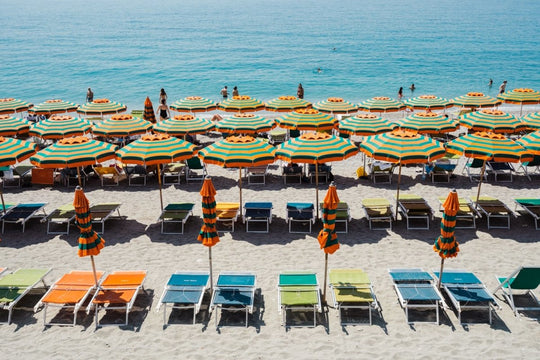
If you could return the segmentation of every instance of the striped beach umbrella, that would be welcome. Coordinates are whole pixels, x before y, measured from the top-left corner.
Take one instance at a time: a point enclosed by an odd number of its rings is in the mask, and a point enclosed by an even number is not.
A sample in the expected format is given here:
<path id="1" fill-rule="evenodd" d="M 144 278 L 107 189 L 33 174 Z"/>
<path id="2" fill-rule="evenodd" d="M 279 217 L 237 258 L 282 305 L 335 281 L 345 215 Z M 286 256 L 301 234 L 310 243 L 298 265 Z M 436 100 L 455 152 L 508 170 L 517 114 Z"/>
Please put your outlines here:
<path id="1" fill-rule="evenodd" d="M 108 114 L 114 114 L 124 112 L 128 109 L 124 104 L 117 102 L 111 101 L 105 98 L 100 99 L 96 99 L 91 102 L 82 105 L 77 108 L 77 113 L 79 113 L 87 116 L 90 115 L 98 115 L 102 117 Z"/>
<path id="2" fill-rule="evenodd" d="M 366 136 L 374 135 L 391 131 L 397 126 L 395 124 L 391 123 L 387 120 L 370 113 L 368 114 L 359 114 L 342 120 L 339 124 L 339 132 L 349 134 L 349 135 Z"/>
<path id="3" fill-rule="evenodd" d="M 28 133 L 31 125 L 29 121 L 19 118 L 14 117 L 7 115 L 0 115 L 0 136 L 15 136 Z"/>
<path id="4" fill-rule="evenodd" d="M 151 123 L 155 124 L 156 122 L 155 111 L 154 113 L 153 105 L 149 97 L 147 96 L 145 100 L 144 106 L 143 119 L 150 122 Z"/>
<path id="5" fill-rule="evenodd" d="M 269 131 L 275 127 L 276 125 L 275 121 L 252 113 L 238 113 L 230 117 L 226 118 L 216 124 L 216 130 L 223 133 L 234 134 L 255 134 Z"/>
<path id="6" fill-rule="evenodd" d="M 540 129 L 540 112 L 534 112 L 536 113 L 531 113 L 526 115 L 521 118 L 523 122 L 525 122 L 528 128 L 531 129 L 535 130 L 536 129 Z"/>
<path id="7" fill-rule="evenodd" d="M 516 133 L 527 129 L 527 124 L 523 122 L 518 118 L 513 115 L 494 109 L 483 109 L 481 110 L 468 113 L 461 115 L 458 119 L 461 125 L 473 131 L 488 131 L 496 133 Z"/>
<path id="8" fill-rule="evenodd" d="M 43 120 L 31 125 L 29 132 L 29 135 L 39 137 L 43 139 L 59 139 L 74 136 L 83 135 L 91 131 L 92 123 L 84 119 L 74 117 L 67 115 L 54 115 L 47 119 Z"/>
<path id="9" fill-rule="evenodd" d="M 199 233 L 197 240 L 202 242 L 204 246 L 208 247 L 209 252 L 210 286 L 213 287 L 212 272 L 212 261 L 211 248 L 219 242 L 219 237 L 216 226 L 216 203 L 215 199 L 216 191 L 210 177 L 206 177 L 201 188 L 200 193 L 202 200 L 203 224 Z"/>
<path id="10" fill-rule="evenodd" d="M 333 129 L 338 125 L 338 121 L 332 116 L 314 109 L 299 109 L 281 116 L 276 119 L 280 127 L 291 130 L 308 131 L 328 131 Z"/>
<path id="11" fill-rule="evenodd" d="M 449 119 L 449 117 L 439 113 L 431 112 L 418 112 L 410 115 L 403 119 L 397 121 L 394 123 L 402 129 L 415 131 L 421 134 L 437 134 L 455 131 L 458 127 L 458 123 L 453 120 Z"/>
<path id="12" fill-rule="evenodd" d="M 79 105 L 72 102 L 64 101 L 60 99 L 51 99 L 53 100 L 48 100 L 29 109 L 28 112 L 33 114 L 40 115 L 48 115 L 62 113 L 74 112 Z"/>
<path id="13" fill-rule="evenodd" d="M 149 131 L 152 127 L 152 123 L 143 119 L 126 114 L 116 114 L 107 119 L 103 120 L 102 122 L 96 123 L 92 126 L 92 134 L 105 137 L 124 137 L 143 134 Z"/>
<path id="14" fill-rule="evenodd" d="M 269 111 L 280 112 L 288 112 L 299 109 L 307 108 L 311 107 L 311 103 L 303 99 L 300 99 L 294 96 L 280 96 L 280 97 L 273 99 L 269 101 L 265 104 L 265 109 Z"/>
<path id="15" fill-rule="evenodd" d="M 472 108 L 478 108 L 493 107 L 499 105 L 502 101 L 493 97 L 484 94 L 480 92 L 470 92 L 465 95 L 457 97 L 451 100 L 454 106 L 458 106 Z"/>
<path id="16" fill-rule="evenodd" d="M 105 244 L 105 240 L 92 229 L 92 215 L 91 217 L 89 202 L 81 187 L 76 186 L 73 204 L 75 211 L 75 223 L 78 227 L 80 231 L 78 242 L 78 256 L 81 257 L 90 256 L 96 287 L 98 286 L 98 280 L 93 256 L 98 255 Z"/>
<path id="17" fill-rule="evenodd" d="M 321 112 L 333 114 L 346 114 L 353 113 L 357 111 L 358 107 L 357 105 L 343 99 L 339 97 L 330 97 L 325 100 L 317 102 L 318 103 L 313 104 L 313 108 Z"/>
<path id="18" fill-rule="evenodd" d="M 217 109 L 217 103 L 209 99 L 198 96 L 189 96 L 179 100 L 170 105 L 171 109 L 178 112 L 202 112 L 211 111 Z"/>
<path id="19" fill-rule="evenodd" d="M 34 154 L 35 154 L 38 148 L 36 143 L 0 136 L 0 166 L 6 166 L 13 165 L 28 158 Z"/>
<path id="20" fill-rule="evenodd" d="M 441 259 L 440 272 L 438 287 L 440 288 L 444 264 L 444 260 L 447 258 L 457 257 L 459 250 L 459 245 L 455 238 L 456 216 L 460 207 L 457 191 L 454 189 L 449 194 L 443 205 L 443 212 L 441 222 L 441 235 L 437 238 L 433 247 L 434 251 L 438 253 Z"/>
<path id="21" fill-rule="evenodd" d="M 522 114 L 523 105 L 532 104 L 540 104 L 540 92 L 529 88 L 517 88 L 510 91 L 499 94 L 497 98 L 505 103 L 516 104 L 520 105 L 520 117 Z"/>
<path id="22" fill-rule="evenodd" d="M 322 211 L 322 216 L 323 228 L 318 235 L 318 240 L 321 248 L 325 254 L 325 265 L 324 276 L 323 299 L 326 299 L 327 278 L 328 266 L 328 255 L 333 253 L 338 250 L 340 246 L 338 240 L 337 234 L 335 230 L 335 224 L 337 208 L 340 201 L 334 183 L 332 182 L 329 187 L 323 202 Z"/>
<path id="23" fill-rule="evenodd" d="M 531 154 L 536 155 L 540 155 L 540 131 L 537 131 L 530 133 L 521 137 L 521 138 L 515 141 L 518 143 L 527 149 Z"/>
<path id="24" fill-rule="evenodd" d="M 251 112 L 255 111 L 264 110 L 265 104 L 261 101 L 257 99 L 251 97 L 247 95 L 238 95 L 223 101 L 218 105 L 219 109 L 228 112 Z"/>
<path id="25" fill-rule="evenodd" d="M 383 113 L 390 112 L 395 112 L 406 109 L 406 106 L 400 101 L 396 100 L 389 97 L 382 96 L 378 96 L 364 101 L 358 105 L 358 109 L 362 111 Z"/>
<path id="26" fill-rule="evenodd" d="M 422 96 L 415 97 L 404 101 L 404 104 L 409 108 L 415 110 L 440 110 L 452 107 L 453 105 L 451 101 L 445 98 L 440 97 L 433 95 L 420 95 Z"/>
<path id="27" fill-rule="evenodd" d="M 166 134 L 173 136 L 181 136 L 203 134 L 214 129 L 215 127 L 214 123 L 208 119 L 196 117 L 190 114 L 184 115 L 177 115 L 171 118 L 162 121 L 153 125 L 154 132 Z"/>
<path id="28" fill-rule="evenodd" d="M 266 165 L 273 163 L 275 159 L 275 148 L 271 145 L 259 138 L 255 138 L 250 136 L 230 136 L 220 141 L 218 141 L 202 149 L 198 152 L 198 156 L 204 163 L 218 165 L 227 168 L 239 168 L 239 178 L 238 183 L 240 196 L 239 197 L 240 209 L 242 206 L 242 168 Z"/>
<path id="29" fill-rule="evenodd" d="M 34 105 L 32 103 L 17 99 L 11 98 L 0 98 L 0 114 L 4 114 L 20 112 L 26 111 Z"/>

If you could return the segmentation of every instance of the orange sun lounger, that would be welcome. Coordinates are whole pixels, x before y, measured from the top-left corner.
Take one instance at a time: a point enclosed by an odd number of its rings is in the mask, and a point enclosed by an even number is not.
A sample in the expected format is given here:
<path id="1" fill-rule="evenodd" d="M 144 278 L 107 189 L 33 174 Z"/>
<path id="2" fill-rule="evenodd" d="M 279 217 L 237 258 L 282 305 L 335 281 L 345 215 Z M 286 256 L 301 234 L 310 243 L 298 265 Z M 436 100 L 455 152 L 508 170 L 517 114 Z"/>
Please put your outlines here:
<path id="1" fill-rule="evenodd" d="M 84 304 L 89 295 L 96 290 L 94 275 L 92 271 L 71 271 L 63 276 L 54 283 L 42 298 L 36 305 L 34 309 L 35 313 L 41 306 L 44 306 L 44 326 L 55 325 L 71 325 L 68 323 L 61 323 L 47 322 L 46 316 L 48 307 L 56 307 L 61 309 L 73 309 L 73 322 L 72 326 L 76 326 L 77 314 Z M 99 270 L 96 274 L 99 285 L 104 273 Z"/>
<path id="2" fill-rule="evenodd" d="M 106 276 L 100 285 L 99 290 L 93 297 L 87 312 L 91 311 L 92 307 L 95 307 L 95 312 L 96 328 L 100 326 L 98 315 L 100 310 L 125 310 L 125 323 L 120 325 L 128 325 L 128 316 L 140 291 L 144 290 L 143 283 L 146 277 L 146 271 L 116 271 Z M 106 325 L 118 325 L 120 324 L 103 324 Z"/>

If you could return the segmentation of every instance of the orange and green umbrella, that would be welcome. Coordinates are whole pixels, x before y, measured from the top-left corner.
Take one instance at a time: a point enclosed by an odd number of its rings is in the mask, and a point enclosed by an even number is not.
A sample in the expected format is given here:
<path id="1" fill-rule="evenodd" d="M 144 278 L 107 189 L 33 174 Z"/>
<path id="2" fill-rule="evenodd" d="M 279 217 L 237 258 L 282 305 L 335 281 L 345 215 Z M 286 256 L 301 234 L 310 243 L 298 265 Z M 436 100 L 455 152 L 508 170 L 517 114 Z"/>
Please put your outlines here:
<path id="1" fill-rule="evenodd" d="M 357 111 L 358 107 L 357 105 L 343 99 L 339 97 L 330 97 L 325 100 L 317 102 L 318 103 L 313 104 L 313 108 L 321 112 L 333 114 L 347 114 L 352 113 Z"/>
<path id="2" fill-rule="evenodd" d="M 48 115 L 60 113 L 64 113 L 73 112 L 77 109 L 79 105 L 72 102 L 64 101 L 60 99 L 52 99 L 44 102 L 40 104 L 36 105 L 28 110 L 28 112 L 38 115 Z"/>
<path id="3" fill-rule="evenodd" d="M 30 157 L 35 154 L 38 149 L 37 144 L 32 142 L 0 136 L 0 166 L 6 166 L 13 165 Z"/>
<path id="4" fill-rule="evenodd" d="M 457 192 L 454 188 L 449 194 L 443 205 L 443 212 L 441 222 L 441 234 L 437 239 L 433 247 L 434 251 L 438 253 L 441 259 L 439 282 L 438 286 L 440 289 L 444 264 L 444 260 L 447 258 L 457 257 L 459 250 L 459 245 L 455 238 L 455 229 L 457 216 L 460 206 Z"/>
<path id="5" fill-rule="evenodd" d="M 470 92 L 465 95 L 457 97 L 451 100 L 454 106 L 458 106 L 472 108 L 478 108 L 493 107 L 499 105 L 502 101 L 490 96 L 484 94 L 480 92 Z"/>
<path id="6" fill-rule="evenodd" d="M 531 154 L 536 155 L 540 155 L 540 131 L 537 131 L 530 133 L 521 137 L 521 138 L 516 140 L 517 144 L 518 143 L 530 151 Z"/>
<path id="7" fill-rule="evenodd" d="M 216 191 L 210 177 L 206 177 L 201 188 L 200 193 L 202 200 L 203 224 L 199 233 L 197 240 L 202 242 L 203 245 L 208 247 L 209 253 L 210 283 L 213 287 L 212 274 L 212 261 L 211 248 L 219 242 L 219 237 L 216 226 L 216 203 L 215 199 Z"/>
<path id="8" fill-rule="evenodd" d="M 269 131 L 273 129 L 276 125 L 275 121 L 263 117 L 252 113 L 238 113 L 230 117 L 225 118 L 216 125 L 216 130 L 223 133 L 234 134 L 255 134 Z"/>
<path id="9" fill-rule="evenodd" d="M 522 113 L 523 105 L 532 104 L 540 104 L 540 92 L 529 88 L 516 88 L 511 91 L 502 93 L 498 95 L 498 99 L 503 101 L 504 103 L 515 104 L 520 105 L 520 117 Z"/>
<path id="10" fill-rule="evenodd" d="M 0 98 L 0 114 L 6 114 L 11 113 L 22 112 L 27 110 L 33 106 L 33 104 L 32 103 L 17 99 L 11 98 Z"/>
<path id="11" fill-rule="evenodd" d="M 415 97 L 404 101 L 404 104 L 409 108 L 415 110 L 440 110 L 452 107 L 453 105 L 451 101 L 445 98 L 433 95 L 420 95 L 422 96 Z"/>
<path id="12" fill-rule="evenodd" d="M 124 112 L 128 109 L 124 104 L 117 102 L 111 101 L 105 98 L 100 99 L 96 99 L 92 102 L 87 103 L 78 107 L 76 112 L 87 116 L 90 115 L 98 115 L 102 117 L 108 114 L 114 114 Z"/>
<path id="13" fill-rule="evenodd" d="M 523 122 L 525 122 L 528 128 L 531 129 L 540 129 L 540 112 L 534 112 L 536 113 L 531 113 L 526 115 L 521 118 Z"/>
<path id="14" fill-rule="evenodd" d="M 149 97 L 147 96 L 145 100 L 144 105 L 143 119 L 150 122 L 151 123 L 155 124 L 156 122 L 155 111 L 154 113 L 153 105 Z"/>
<path id="15" fill-rule="evenodd" d="M 58 139 L 75 136 L 83 135 L 91 131 L 92 123 L 84 119 L 74 117 L 67 115 L 53 115 L 48 119 L 42 120 L 30 126 L 29 135 L 39 137 L 43 139 Z"/>
<path id="16" fill-rule="evenodd" d="M 458 123 L 450 119 L 446 116 L 442 114 L 433 112 L 420 112 L 409 115 L 405 118 L 400 120 L 395 123 L 397 125 L 402 129 L 415 131 L 421 134 L 437 134 L 455 131 L 458 127 Z"/>
<path id="17" fill-rule="evenodd" d="M 291 130 L 308 131 L 328 131 L 334 129 L 339 122 L 332 116 L 314 109 L 299 109 L 283 115 L 276 119 L 280 127 Z"/>
<path id="18" fill-rule="evenodd" d="M 384 113 L 389 112 L 397 112 L 406 108 L 405 104 L 400 101 L 393 99 L 389 97 L 382 96 L 378 96 L 364 101 L 358 105 L 358 109 L 363 111 Z"/>
<path id="19" fill-rule="evenodd" d="M 488 131 L 496 133 L 516 133 L 527 129 L 527 124 L 523 122 L 515 116 L 496 109 L 484 109 L 468 113 L 461 115 L 458 119 L 461 125 L 473 131 Z"/>
<path id="20" fill-rule="evenodd" d="M 152 127 L 152 123 L 143 119 L 126 114 L 116 114 L 107 119 L 93 125 L 92 132 L 95 135 L 106 137 L 123 137 L 143 134 L 149 131 Z"/>
<path id="21" fill-rule="evenodd" d="M 351 135 L 366 136 L 374 135 L 391 131 L 396 127 L 396 125 L 374 114 L 368 113 L 370 114 L 359 114 L 342 120 L 339 124 L 339 132 Z"/>
<path id="22" fill-rule="evenodd" d="M 162 121 L 153 125 L 154 132 L 159 133 L 168 134 L 172 136 L 182 136 L 199 134 L 203 134 L 214 129 L 215 127 L 214 123 L 208 119 L 196 117 L 190 114 L 184 115 L 177 115 L 171 118 Z"/>
<path id="23" fill-rule="evenodd" d="M 271 100 L 266 103 L 265 109 L 269 111 L 280 112 L 289 112 L 298 109 L 308 108 L 311 107 L 311 103 L 303 99 L 300 99 L 294 96 L 281 96 Z"/>
<path id="24" fill-rule="evenodd" d="M 211 111 L 217 109 L 217 103 L 209 99 L 198 96 L 189 96 L 179 100 L 170 105 L 171 109 L 178 112 L 204 112 Z"/>
<path id="25" fill-rule="evenodd" d="M 257 99 L 251 97 L 247 95 L 238 95 L 223 101 L 218 105 L 219 109 L 223 110 L 227 112 L 251 112 L 255 111 L 264 110 L 265 104 L 261 101 Z"/>
<path id="26" fill-rule="evenodd" d="M 14 117 L 7 115 L 0 115 L 0 136 L 15 136 L 28 133 L 31 125 L 29 121 L 19 118 Z"/>

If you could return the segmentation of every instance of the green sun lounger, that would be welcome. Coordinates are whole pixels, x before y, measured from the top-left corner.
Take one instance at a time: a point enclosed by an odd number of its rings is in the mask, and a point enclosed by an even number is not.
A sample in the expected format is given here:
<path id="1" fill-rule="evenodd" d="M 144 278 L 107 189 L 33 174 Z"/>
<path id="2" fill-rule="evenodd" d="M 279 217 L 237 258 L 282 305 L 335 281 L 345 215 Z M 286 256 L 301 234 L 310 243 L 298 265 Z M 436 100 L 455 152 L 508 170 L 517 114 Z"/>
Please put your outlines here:
<path id="1" fill-rule="evenodd" d="M 540 266 L 525 266 L 519 268 L 508 276 L 506 277 L 497 276 L 498 285 L 493 292 L 502 291 L 502 295 L 511 307 L 517 317 L 519 317 L 519 310 L 532 311 L 540 311 L 540 299 L 534 294 L 534 290 L 540 286 Z M 521 306 L 517 305 L 515 297 L 523 294 L 524 293 L 531 298 L 535 306 Z"/>
<path id="2" fill-rule="evenodd" d="M 121 219 L 122 218 L 119 211 L 119 207 L 121 206 L 121 203 L 102 203 L 94 205 L 90 206 L 90 211 L 92 218 L 92 224 L 101 224 L 101 231 L 98 233 L 104 233 L 104 229 L 105 223 L 108 219 L 113 218 Z M 115 211 L 117 215 L 114 216 Z"/>
<path id="3" fill-rule="evenodd" d="M 71 222 L 76 218 L 75 210 L 72 204 L 66 204 L 59 207 L 52 212 L 40 221 L 47 222 L 47 234 L 69 234 L 69 230 Z M 54 230 L 53 232 L 51 229 L 51 224 L 54 224 L 56 228 L 56 226 L 61 226 L 66 225 L 66 230 L 64 231 Z"/>
<path id="4" fill-rule="evenodd" d="M 194 203 L 171 203 L 166 206 L 163 210 L 158 220 L 161 224 L 161 234 L 184 234 L 184 226 L 185 224 L 193 213 Z M 173 231 L 165 232 L 165 224 L 181 224 L 181 232 Z"/>
<path id="5" fill-rule="evenodd" d="M 524 212 L 532 216 L 535 222 L 535 229 L 540 231 L 539 219 L 540 221 L 540 198 L 516 198 L 514 200 L 516 204 L 516 212 L 518 212 L 517 208 L 519 205 Z"/>
<path id="6" fill-rule="evenodd" d="M 278 307 L 279 311 L 283 316 L 283 320 L 282 325 L 287 327 L 287 311 L 304 311 L 313 310 L 313 327 L 316 327 L 316 312 L 321 312 L 322 308 L 318 281 L 315 273 L 303 272 L 284 272 L 279 274 L 278 289 Z"/>
<path id="7" fill-rule="evenodd" d="M 392 230 L 392 221 L 394 216 L 391 204 L 387 199 L 383 198 L 366 198 L 362 200 L 362 206 L 365 212 L 366 217 L 368 221 L 370 230 L 386 230 L 386 227 L 374 227 L 373 223 L 384 223 L 388 222 L 388 229 Z"/>

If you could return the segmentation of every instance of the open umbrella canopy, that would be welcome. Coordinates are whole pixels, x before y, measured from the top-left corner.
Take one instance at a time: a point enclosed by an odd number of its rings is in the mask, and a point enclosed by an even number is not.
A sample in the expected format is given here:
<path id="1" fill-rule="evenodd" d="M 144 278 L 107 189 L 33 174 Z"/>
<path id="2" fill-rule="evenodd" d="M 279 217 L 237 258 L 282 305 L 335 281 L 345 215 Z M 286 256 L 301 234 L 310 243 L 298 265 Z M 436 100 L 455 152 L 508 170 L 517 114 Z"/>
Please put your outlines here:
<path id="1" fill-rule="evenodd" d="M 502 101 L 490 96 L 484 94 L 480 92 L 470 92 L 465 95 L 457 97 L 451 100 L 454 105 L 457 106 L 474 108 L 478 108 L 493 107 L 499 105 Z"/>
<path id="2" fill-rule="evenodd" d="M 119 113 L 126 111 L 127 107 L 122 103 L 110 101 L 109 99 L 104 98 L 102 99 L 96 99 L 92 102 L 87 103 L 78 107 L 77 109 L 77 113 L 88 115 L 98 115 L 103 116 L 103 115 Z"/>
<path id="3" fill-rule="evenodd" d="M 31 125 L 29 121 L 19 118 L 14 117 L 7 115 L 0 115 L 0 136 L 15 136 L 28 133 Z"/>
<path id="4" fill-rule="evenodd" d="M 13 165 L 28 158 L 37 152 L 37 144 L 21 140 L 0 136 L 0 166 L 6 166 Z"/>
<path id="5" fill-rule="evenodd" d="M 208 119 L 196 117 L 190 114 L 184 115 L 177 115 L 171 118 L 162 121 L 153 125 L 154 132 L 168 134 L 172 136 L 183 136 L 188 135 L 203 134 L 214 129 L 215 127 L 214 123 Z"/>
<path id="6" fill-rule="evenodd" d="M 139 139 L 132 142 L 116 152 L 116 158 L 121 162 L 125 164 L 151 165 L 158 164 L 164 164 L 184 160 L 192 157 L 195 151 L 195 146 L 189 142 L 164 134 L 149 134 L 143 136 Z"/>
<path id="7" fill-rule="evenodd" d="M 209 99 L 198 96 L 189 96 L 184 98 L 177 101 L 170 105 L 170 108 L 175 111 L 182 112 L 204 112 L 213 110 L 217 109 L 217 103 Z"/>
<path id="8" fill-rule="evenodd" d="M 395 124 L 391 123 L 387 120 L 370 113 L 368 114 L 359 114 L 342 120 L 339 124 L 339 132 L 351 135 L 366 136 L 375 135 L 381 133 L 392 131 L 396 126 Z"/>
<path id="9" fill-rule="evenodd" d="M 144 105 L 143 119 L 150 122 L 151 123 L 156 123 L 156 119 L 155 114 L 153 107 L 153 105 L 149 97 L 147 96 L 145 100 Z"/>
<path id="10" fill-rule="evenodd" d="M 275 121 L 252 113 L 238 113 L 230 117 L 224 118 L 223 120 L 216 124 L 216 130 L 223 133 L 236 134 L 255 134 L 269 131 L 275 127 L 276 125 Z"/>
<path id="11" fill-rule="evenodd" d="M 461 125 L 473 131 L 490 131 L 496 133 L 515 133 L 527 129 L 527 124 L 523 122 L 518 118 L 513 115 L 494 109 L 483 109 L 481 110 L 468 113 L 461 115 L 458 119 Z"/>
<path id="12" fill-rule="evenodd" d="M 74 136 L 84 135 L 90 131 L 92 126 L 92 123 L 84 119 L 74 117 L 67 115 L 54 115 L 47 119 L 43 120 L 31 125 L 29 132 L 29 135 L 39 137 L 45 139 L 59 139 Z"/>
<path id="13" fill-rule="evenodd" d="M 536 129 L 540 129 L 540 112 L 534 112 L 536 113 L 531 113 L 526 115 L 521 118 L 523 122 L 525 122 L 528 128 L 531 129 L 535 130 Z"/>
<path id="14" fill-rule="evenodd" d="M 265 104 L 265 109 L 269 111 L 280 112 L 289 112 L 298 109 L 308 108 L 311 107 L 311 103 L 303 99 L 300 99 L 294 96 L 280 96 L 280 97 L 273 99 L 269 101 Z"/>
<path id="15" fill-rule="evenodd" d="M 505 103 L 516 104 L 522 105 L 525 104 L 540 104 L 540 92 L 529 88 L 517 88 L 510 91 L 499 94 L 497 98 Z"/>
<path id="16" fill-rule="evenodd" d="M 253 111 L 264 110 L 265 106 L 263 102 L 257 99 L 251 97 L 247 95 L 238 95 L 223 101 L 218 105 L 219 109 L 223 110 L 227 112 L 249 112 Z"/>
<path id="17" fill-rule="evenodd" d="M 97 123 L 92 126 L 92 133 L 95 135 L 107 137 L 123 137 L 143 134 L 149 131 L 152 127 L 152 123 L 143 119 L 126 114 L 122 115 L 118 114 L 112 116 L 108 119 L 106 119 L 101 122 Z"/>
<path id="18" fill-rule="evenodd" d="M 60 99 L 51 99 L 53 100 L 48 100 L 29 109 L 28 112 L 38 115 L 49 115 L 59 113 L 63 113 L 72 112 L 77 109 L 78 105 L 72 102 L 64 101 Z"/>
<path id="19" fill-rule="evenodd" d="M 447 116 L 433 112 L 418 112 L 410 115 L 403 119 L 396 121 L 396 125 L 402 129 L 415 131 L 421 134 L 437 134 L 451 132 L 456 130 L 458 126 L 458 123 L 452 120 Z"/>
<path id="20" fill-rule="evenodd" d="M 523 136 L 515 141 L 527 149 L 531 154 L 536 155 L 540 155 L 540 131 L 536 131 Z"/>
<path id="21" fill-rule="evenodd" d="M 453 106 L 451 101 L 445 98 L 440 97 L 433 95 L 420 95 L 422 96 L 415 97 L 404 101 L 404 104 L 409 108 L 415 110 L 440 110 L 448 108 Z"/>
<path id="22" fill-rule="evenodd" d="M 259 138 L 254 138 L 250 136 L 230 136 L 225 139 L 216 142 L 200 150 L 198 153 L 199 158 L 204 162 L 209 164 L 213 164 L 225 167 L 249 167 L 265 165 L 273 163 L 275 158 L 275 148 L 271 145 Z"/>
<path id="23" fill-rule="evenodd" d="M 281 116 L 276 119 L 280 127 L 291 130 L 308 131 L 326 131 L 334 129 L 338 125 L 338 121 L 332 116 L 314 109 L 299 109 Z"/>
<path id="24" fill-rule="evenodd" d="M 363 111 L 372 112 L 396 112 L 402 110 L 406 108 L 405 104 L 397 100 L 393 99 L 389 97 L 382 96 L 378 96 L 364 101 L 358 105 L 358 109 Z"/>
<path id="25" fill-rule="evenodd" d="M 357 105 L 343 99 L 339 97 L 330 97 L 326 100 L 320 101 L 314 104 L 313 103 L 313 108 L 321 112 L 329 113 L 334 114 L 347 114 L 352 113 L 357 111 L 358 107 Z"/>
<path id="26" fill-rule="evenodd" d="M 0 114 L 14 113 L 18 112 L 22 112 L 27 110 L 33 106 L 33 104 L 32 103 L 17 99 L 11 98 L 0 98 Z"/>
<path id="27" fill-rule="evenodd" d="M 441 258 L 441 263 L 439 281 L 439 287 L 440 287 L 445 259 L 455 257 L 458 255 L 459 249 L 459 245 L 455 238 L 456 217 L 460 207 L 458 195 L 455 188 L 448 196 L 443 205 L 443 212 L 441 222 L 441 235 L 437 238 L 433 247 L 433 250 L 438 253 Z"/>

